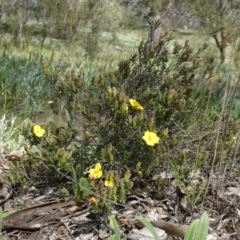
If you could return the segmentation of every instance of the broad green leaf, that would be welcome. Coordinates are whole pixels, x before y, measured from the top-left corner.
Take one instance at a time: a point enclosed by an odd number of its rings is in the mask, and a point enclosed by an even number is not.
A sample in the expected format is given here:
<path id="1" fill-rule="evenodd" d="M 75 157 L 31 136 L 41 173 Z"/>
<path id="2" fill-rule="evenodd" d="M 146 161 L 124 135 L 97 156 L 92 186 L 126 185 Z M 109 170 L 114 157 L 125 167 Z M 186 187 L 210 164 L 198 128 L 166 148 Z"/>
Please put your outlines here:
<path id="1" fill-rule="evenodd" d="M 192 222 L 187 231 L 185 236 L 184 240 L 206 240 L 208 232 L 209 222 L 208 216 L 206 212 L 204 212 L 200 219 L 197 219 Z"/>
<path id="2" fill-rule="evenodd" d="M 82 197 L 85 198 L 89 193 L 91 189 L 91 185 L 87 179 L 82 177 L 82 179 L 81 177 L 79 183 L 82 193 Z"/>

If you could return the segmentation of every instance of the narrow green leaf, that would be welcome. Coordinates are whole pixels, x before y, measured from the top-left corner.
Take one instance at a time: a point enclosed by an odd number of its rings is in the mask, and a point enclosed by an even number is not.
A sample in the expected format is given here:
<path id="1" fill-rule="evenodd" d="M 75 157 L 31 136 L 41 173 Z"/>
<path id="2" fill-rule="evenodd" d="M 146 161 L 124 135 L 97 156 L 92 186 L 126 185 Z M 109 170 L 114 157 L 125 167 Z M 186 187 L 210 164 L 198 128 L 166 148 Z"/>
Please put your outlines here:
<path id="1" fill-rule="evenodd" d="M 136 218 L 141 221 L 148 229 L 152 234 L 153 235 L 155 240 L 160 240 L 160 239 L 156 231 L 151 223 L 146 219 L 141 216 Z"/>
<path id="2" fill-rule="evenodd" d="M 72 177 L 75 182 L 77 181 L 76 172 L 74 168 L 73 167 L 72 165 Z"/>
<path id="3" fill-rule="evenodd" d="M 110 219 L 110 225 L 114 230 L 115 234 L 108 239 L 110 240 L 120 240 L 120 229 L 118 224 L 114 216 L 111 216 Z"/>

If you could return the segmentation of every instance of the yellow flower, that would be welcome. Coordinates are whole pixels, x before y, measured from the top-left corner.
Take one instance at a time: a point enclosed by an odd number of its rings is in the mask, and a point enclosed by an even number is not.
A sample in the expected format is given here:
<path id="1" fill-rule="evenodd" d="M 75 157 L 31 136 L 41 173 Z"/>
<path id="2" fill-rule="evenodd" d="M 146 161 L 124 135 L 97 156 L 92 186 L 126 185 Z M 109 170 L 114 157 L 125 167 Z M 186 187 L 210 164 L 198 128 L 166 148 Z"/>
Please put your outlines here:
<path id="1" fill-rule="evenodd" d="M 136 100 L 132 99 L 129 100 L 129 101 L 133 109 L 142 111 L 143 109 L 143 108 Z"/>
<path id="2" fill-rule="evenodd" d="M 153 146 L 158 143 L 160 138 L 154 133 L 149 131 L 145 131 L 144 136 L 143 135 L 142 139 L 145 140 L 146 144 L 150 146 Z"/>
<path id="3" fill-rule="evenodd" d="M 98 163 L 94 166 L 96 167 L 89 170 L 89 177 L 91 178 L 98 179 L 96 178 L 101 178 L 102 174 L 102 170 L 101 169 L 102 167 L 100 163 Z"/>
<path id="4" fill-rule="evenodd" d="M 97 208 L 98 204 L 98 200 L 94 197 L 93 197 L 89 199 L 91 200 L 90 201 L 93 207 L 96 208 Z"/>
<path id="5" fill-rule="evenodd" d="M 105 181 L 104 183 L 106 187 L 113 187 L 114 183 L 114 181 L 113 177 L 110 177 L 110 179 Z"/>
<path id="6" fill-rule="evenodd" d="M 33 132 L 35 135 L 36 136 L 40 138 L 43 137 L 44 133 L 45 135 L 45 131 L 42 127 L 41 129 L 41 126 L 37 125 L 34 125 L 33 128 Z"/>

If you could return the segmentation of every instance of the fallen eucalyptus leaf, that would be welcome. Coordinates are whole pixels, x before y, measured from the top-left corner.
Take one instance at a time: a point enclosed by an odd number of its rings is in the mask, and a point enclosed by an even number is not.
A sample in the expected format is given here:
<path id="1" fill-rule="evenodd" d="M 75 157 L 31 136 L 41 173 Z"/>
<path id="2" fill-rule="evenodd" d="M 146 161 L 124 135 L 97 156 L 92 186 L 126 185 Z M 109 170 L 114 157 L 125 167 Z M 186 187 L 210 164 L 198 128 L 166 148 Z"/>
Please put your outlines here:
<path id="1" fill-rule="evenodd" d="M 10 159 L 18 159 L 26 154 L 25 147 L 23 146 L 18 150 L 14 150 L 9 153 L 10 154 L 5 155 L 5 158 Z"/>

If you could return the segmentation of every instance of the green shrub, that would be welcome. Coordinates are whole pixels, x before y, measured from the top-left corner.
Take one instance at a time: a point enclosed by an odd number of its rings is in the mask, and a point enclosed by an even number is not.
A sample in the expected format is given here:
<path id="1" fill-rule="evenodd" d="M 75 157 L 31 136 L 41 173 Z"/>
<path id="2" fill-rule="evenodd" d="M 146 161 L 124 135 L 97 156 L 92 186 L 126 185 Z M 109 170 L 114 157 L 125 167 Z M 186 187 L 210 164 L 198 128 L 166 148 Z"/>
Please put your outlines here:
<path id="1" fill-rule="evenodd" d="M 161 166 L 166 165 L 166 161 L 170 160 L 172 166 L 179 169 L 177 173 L 181 176 L 180 181 L 187 179 L 192 169 L 192 156 L 185 157 L 183 141 L 187 133 L 197 126 L 197 122 L 202 118 L 205 110 L 203 107 L 207 100 L 206 93 L 195 99 L 195 89 L 211 78 L 213 73 L 213 66 L 212 61 L 204 61 L 200 56 L 207 47 L 206 43 L 195 52 L 187 40 L 184 45 L 179 45 L 176 41 L 171 48 L 172 38 L 170 34 L 166 33 L 161 35 L 158 46 L 153 47 L 151 43 L 141 43 L 136 54 L 120 63 L 118 68 L 115 72 L 107 73 L 94 77 L 90 81 L 86 81 L 84 69 L 76 70 L 72 69 L 66 73 L 59 71 L 53 73 L 45 66 L 45 78 L 55 91 L 56 100 L 65 110 L 67 122 L 64 126 L 58 127 L 54 123 L 44 126 L 46 133 L 40 140 L 33 136 L 31 125 L 25 128 L 25 135 L 31 144 L 28 152 L 31 157 L 31 164 L 42 173 L 41 168 L 47 169 L 46 173 L 51 174 L 55 171 L 56 176 L 62 173 L 71 175 L 72 166 L 74 170 L 79 165 L 89 167 L 97 163 L 101 163 L 104 170 L 103 179 L 96 183 L 92 183 L 92 191 L 101 192 L 102 182 L 112 176 L 116 187 L 111 195 L 104 190 L 101 199 L 108 197 L 114 201 L 124 201 L 126 195 L 133 185 L 129 180 L 124 180 L 127 173 L 137 175 L 142 178 L 147 177 L 149 173 Z M 200 159 L 197 168 L 201 166 L 205 158 L 204 152 L 198 151 L 195 157 Z M 194 142 L 193 147 L 198 148 Z M 100 205 L 105 204 L 104 200 Z"/>
<path id="2" fill-rule="evenodd" d="M 115 168 L 123 169 L 123 166 L 134 168 L 136 165 L 143 174 L 149 173 L 153 169 L 159 164 L 164 163 L 165 153 L 176 147 L 181 139 L 182 129 L 187 129 L 192 121 L 193 122 L 203 114 L 203 109 L 198 108 L 198 103 L 206 101 L 204 93 L 201 98 L 194 99 L 195 89 L 199 83 L 207 81 L 213 75 L 213 67 L 211 62 L 203 63 L 203 59 L 200 56 L 207 46 L 206 44 L 195 52 L 188 41 L 182 46 L 175 42 L 172 51 L 169 45 L 171 38 L 170 34 L 166 34 L 161 36 L 158 47 L 154 47 L 150 44 L 142 42 L 138 49 L 138 53 L 134 54 L 130 59 L 120 62 L 118 70 L 112 73 L 103 75 L 96 79 L 92 79 L 89 85 L 83 86 L 82 99 L 79 108 L 81 112 L 85 139 L 88 146 L 94 145 L 92 156 Z M 159 143 L 153 146 L 149 146 L 141 139 L 146 131 L 155 132 L 160 139 Z M 143 110 L 134 109 L 129 101 L 131 99 L 136 99 L 143 108 Z"/>

